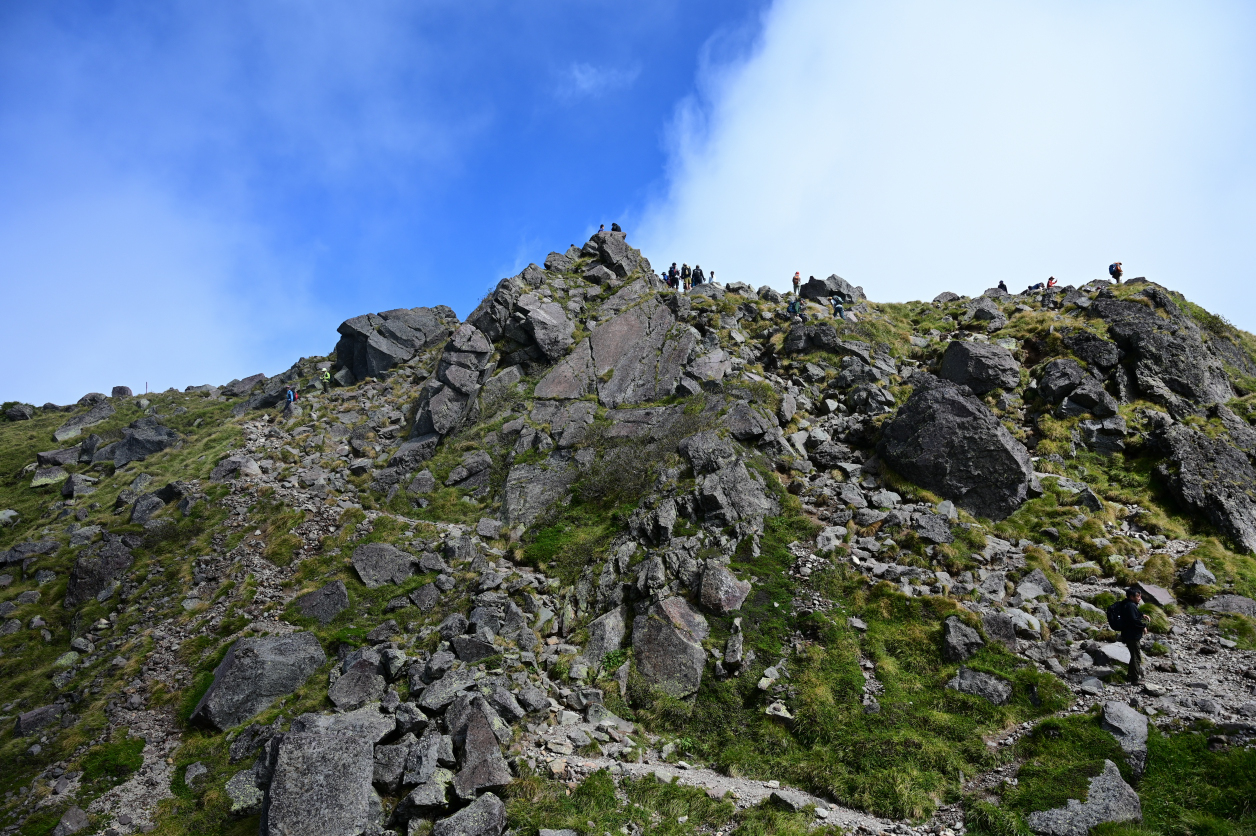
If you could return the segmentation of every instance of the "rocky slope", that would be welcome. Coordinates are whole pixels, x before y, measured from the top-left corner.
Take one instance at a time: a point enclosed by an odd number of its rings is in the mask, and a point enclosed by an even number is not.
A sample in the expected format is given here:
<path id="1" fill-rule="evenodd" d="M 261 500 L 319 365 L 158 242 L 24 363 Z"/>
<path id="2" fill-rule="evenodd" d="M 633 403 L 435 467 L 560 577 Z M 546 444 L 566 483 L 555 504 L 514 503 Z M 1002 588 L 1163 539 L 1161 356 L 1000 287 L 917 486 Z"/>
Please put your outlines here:
<path id="1" fill-rule="evenodd" d="M 1103 821 L 1179 833 L 1186 820 L 1226 833 L 1252 827 L 1256 724 L 1256 434 L 1254 338 L 1147 281 L 876 305 L 837 275 L 805 285 L 806 316 L 791 319 L 778 292 L 736 284 L 670 292 L 620 232 L 606 232 L 503 281 L 464 322 L 445 306 L 369 313 L 343 322 L 332 356 L 302 359 L 286 372 L 137 398 L 121 387 L 70 406 L 5 404 L 0 430 L 0 705 L 5 723 L 2 833 L 254 832 L 278 834 L 620 832 L 890 831 L 1083 833 Z M 1107 628 L 1102 609 L 1129 584 L 1140 584 L 1152 625 L 1144 687 L 1124 686 L 1127 653 Z M 855 303 L 835 321 L 826 301 L 838 291 Z M 287 385 L 302 391 L 298 405 L 283 407 Z"/>

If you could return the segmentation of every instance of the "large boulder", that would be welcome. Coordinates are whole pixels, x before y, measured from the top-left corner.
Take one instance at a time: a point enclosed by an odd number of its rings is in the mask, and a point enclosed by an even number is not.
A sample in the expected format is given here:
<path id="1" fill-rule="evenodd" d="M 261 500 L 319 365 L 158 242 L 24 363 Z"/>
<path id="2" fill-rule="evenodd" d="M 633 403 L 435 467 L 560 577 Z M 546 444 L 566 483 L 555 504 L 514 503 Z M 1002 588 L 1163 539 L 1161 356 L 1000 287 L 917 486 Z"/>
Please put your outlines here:
<path id="1" fill-rule="evenodd" d="M 418 352 L 443 342 L 458 324 L 457 315 L 445 305 L 433 308 L 421 307 L 408 310 L 400 309 L 358 316 L 345 321 L 337 329 L 341 337 L 335 349 L 338 366 L 349 370 L 355 381 L 371 377 L 409 360 Z"/>
<path id="2" fill-rule="evenodd" d="M 314 591 L 296 598 L 295 604 L 302 614 L 317 621 L 325 626 L 350 605 L 347 590 L 343 581 L 335 580 Z"/>
<path id="3" fill-rule="evenodd" d="M 703 571 L 699 595 L 702 606 L 709 611 L 719 614 L 725 614 L 739 609 L 751 591 L 751 583 L 740 580 L 727 568 L 712 558 L 706 562 Z"/>
<path id="4" fill-rule="evenodd" d="M 71 572 L 64 599 L 64 606 L 68 609 L 76 607 L 96 597 L 110 588 L 114 581 L 124 575 L 134 562 L 130 548 L 118 538 L 111 538 L 90 553 L 82 555 L 76 560 Z"/>
<path id="5" fill-rule="evenodd" d="M 573 343 L 574 324 L 568 317 L 563 307 L 556 303 L 545 301 L 534 295 L 528 294 L 521 297 L 516 304 L 516 313 L 522 317 L 522 328 L 535 344 L 543 358 L 552 361 L 559 359 L 566 353 Z"/>
<path id="6" fill-rule="evenodd" d="M 192 714 L 193 719 L 220 731 L 239 725 L 262 711 L 280 697 L 291 694 L 315 671 L 326 663 L 326 656 L 317 638 L 310 633 L 296 632 L 288 635 L 244 638 L 233 644 L 215 671 L 213 681 Z"/>
<path id="7" fill-rule="evenodd" d="M 593 234 L 585 249 L 586 253 L 592 248 L 600 261 L 619 278 L 626 278 L 640 267 L 649 267 L 642 258 L 639 251 L 626 244 L 626 234 L 620 231 L 603 231 Z"/>
<path id="8" fill-rule="evenodd" d="M 457 796 L 464 800 L 472 800 L 484 790 L 504 788 L 512 780 L 512 774 L 503 756 L 490 719 L 486 714 L 481 703 L 478 701 L 471 706 L 462 741 L 462 767 L 454 778 L 453 785 Z"/>
<path id="9" fill-rule="evenodd" d="M 811 278 L 801 286 L 799 294 L 803 299 L 823 300 L 838 294 L 844 297 L 848 304 L 865 301 L 866 297 L 862 287 L 853 285 L 835 274 L 823 279 Z"/>
<path id="10" fill-rule="evenodd" d="M 1031 812 L 1026 819 L 1031 831 L 1041 836 L 1088 836 L 1092 828 L 1100 824 L 1142 820 L 1141 805 L 1138 794 L 1123 779 L 1117 766 L 1105 759 L 1102 772 L 1090 780 L 1087 798 L 1084 802 L 1070 798 L 1064 808 Z"/>
<path id="11" fill-rule="evenodd" d="M 686 366 L 693 358 L 700 341 L 699 336 L 691 327 L 678 324 L 671 310 L 656 299 L 648 299 L 594 328 L 589 338 L 582 341 L 537 384 L 535 393 L 538 398 L 573 399 L 595 392 L 605 406 L 614 408 L 628 404 L 660 400 L 676 393 Z"/>
<path id="12" fill-rule="evenodd" d="M 690 609 L 683 599 L 672 598 L 652 608 L 650 612 L 635 619 L 633 629 L 633 650 L 636 667 L 648 686 L 657 687 L 672 697 L 685 698 L 695 693 L 699 687 L 705 665 L 706 654 L 701 643 L 707 627 L 705 619 Z"/>
<path id="13" fill-rule="evenodd" d="M 432 828 L 431 836 L 500 836 L 506 826 L 506 813 L 505 804 L 493 793 L 489 792 L 481 796 L 473 803 L 447 818 L 437 820 Z"/>
<path id="14" fill-rule="evenodd" d="M 1144 772 L 1147 761 L 1148 718 L 1127 704 L 1119 701 L 1109 701 L 1104 703 L 1101 718 L 1101 726 L 1113 735 L 1125 753 L 1128 762 L 1137 777 Z"/>
<path id="15" fill-rule="evenodd" d="M 944 659 L 949 662 L 961 662 L 966 661 L 978 652 L 985 643 L 977 631 L 965 624 L 956 616 L 950 616 L 943 622 L 942 641 L 942 654 Z"/>
<path id="16" fill-rule="evenodd" d="M 113 446 L 113 461 L 116 468 L 120 468 L 131 462 L 143 460 L 149 456 L 173 446 L 180 442 L 179 434 L 173 430 L 160 424 L 155 417 L 147 416 L 132 423 L 127 429 L 123 430 L 124 439 Z"/>
<path id="17" fill-rule="evenodd" d="M 1101 292 L 1089 312 L 1107 321 L 1109 335 L 1121 349 L 1134 358 L 1133 371 L 1138 388 L 1148 399 L 1164 404 L 1177 415 L 1187 414 L 1198 407 L 1230 400 L 1235 396 L 1222 359 L 1214 355 L 1202 339 L 1199 327 L 1182 311 L 1163 289 L 1149 285 L 1136 298 L 1120 301 L 1107 292 Z"/>
<path id="18" fill-rule="evenodd" d="M 369 739 L 350 733 L 319 733 L 300 732 L 286 734 L 279 742 L 271 781 L 264 804 L 261 829 L 262 836 L 357 836 L 372 831 L 374 809 L 377 803 L 371 783 L 373 774 L 373 749 Z"/>
<path id="19" fill-rule="evenodd" d="M 59 443 L 79 436 L 84 428 L 100 424 L 109 419 L 117 411 L 111 402 L 106 400 L 95 404 L 87 412 L 72 417 L 53 433 L 54 439 Z"/>
<path id="20" fill-rule="evenodd" d="M 1170 492 L 1181 504 L 1204 517 L 1245 551 L 1256 551 L 1256 502 L 1252 499 L 1256 488 L 1256 471 L 1247 455 L 1228 443 L 1229 437 L 1225 432 L 1214 437 L 1179 422 L 1164 426 L 1155 436 L 1167 459 L 1157 466 L 1157 473 L 1162 477 Z"/>
<path id="21" fill-rule="evenodd" d="M 435 373 L 422 387 L 410 439 L 417 442 L 434 437 L 438 440 L 456 429 L 470 414 L 484 379 L 490 372 L 493 346 L 488 336 L 469 323 L 465 323 L 456 329 L 441 354 Z M 435 447 L 434 443 L 423 455 L 416 455 L 407 463 L 412 464 L 430 456 Z"/>
<path id="22" fill-rule="evenodd" d="M 952 384 L 923 373 L 911 377 L 916 389 L 884 431 L 877 452 L 898 474 L 960 505 L 974 515 L 1000 521 L 1018 508 L 1027 498 L 1033 471 L 1028 451 L 978 399 Z"/>
<path id="23" fill-rule="evenodd" d="M 980 395 L 997 388 L 1007 390 L 1015 389 L 1020 380 L 1020 365 L 1008 350 L 996 345 L 973 342 L 952 341 L 942 356 L 940 372 L 942 378 L 968 387 L 976 394 Z"/>
<path id="24" fill-rule="evenodd" d="M 373 589 L 388 584 L 400 584 L 412 576 L 414 560 L 413 556 L 388 543 L 369 543 L 357 547 L 351 558 L 353 565 L 362 581 L 367 587 Z"/>
<path id="25" fill-rule="evenodd" d="M 514 465 L 509 472 L 503 489 L 502 508 L 504 520 L 508 526 L 528 525 L 550 507 L 565 500 L 569 489 L 576 476 L 576 468 L 561 457 L 552 456 L 544 463 L 539 465 L 527 464 Z"/>
<path id="26" fill-rule="evenodd" d="M 1051 361 L 1044 367 L 1038 387 L 1038 393 L 1047 401 L 1054 404 L 1059 403 L 1077 387 L 1086 376 L 1084 371 L 1076 361 L 1068 358 L 1060 358 Z"/>
<path id="27" fill-rule="evenodd" d="M 600 664 L 605 656 L 620 649 L 626 632 L 627 622 L 627 609 L 623 605 L 611 610 L 589 623 L 587 628 L 589 636 L 582 656 L 592 664 Z"/>

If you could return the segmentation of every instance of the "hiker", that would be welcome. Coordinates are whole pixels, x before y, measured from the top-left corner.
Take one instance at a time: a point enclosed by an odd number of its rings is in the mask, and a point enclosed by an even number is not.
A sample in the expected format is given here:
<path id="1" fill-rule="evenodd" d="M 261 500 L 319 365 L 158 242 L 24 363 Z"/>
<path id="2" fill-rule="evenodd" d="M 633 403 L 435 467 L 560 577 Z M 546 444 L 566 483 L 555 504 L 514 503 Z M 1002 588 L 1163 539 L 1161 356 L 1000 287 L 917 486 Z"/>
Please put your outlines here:
<path id="1" fill-rule="evenodd" d="M 705 280 L 704 274 L 700 265 L 695 264 L 692 274 L 692 285 L 696 287 L 702 284 Z"/>
<path id="2" fill-rule="evenodd" d="M 612 222 L 611 232 L 621 232 L 623 231 L 619 224 Z"/>
<path id="3" fill-rule="evenodd" d="M 1004 281 L 1000 280 L 997 286 L 999 289 L 1005 293 L 1009 293 L 1007 287 Z"/>
<path id="4" fill-rule="evenodd" d="M 668 279 L 668 286 L 674 289 L 677 287 L 678 271 L 676 263 L 674 261 L 667 273 Z"/>
<path id="5" fill-rule="evenodd" d="M 806 316 L 802 309 L 800 302 L 797 296 L 794 296 L 788 304 L 786 310 L 791 319 L 794 317 L 799 317 L 804 323 L 806 320 Z"/>
<path id="6" fill-rule="evenodd" d="M 1046 287 L 1049 289 L 1055 288 L 1057 284 L 1057 281 L 1054 276 L 1050 276 L 1047 281 Z"/>
<path id="7" fill-rule="evenodd" d="M 709 283 L 715 283 L 716 280 L 714 271 L 712 271 L 706 280 Z"/>
<path id="8" fill-rule="evenodd" d="M 601 233 L 605 231 L 605 225 L 600 223 L 598 232 Z"/>
<path id="9" fill-rule="evenodd" d="M 842 294 L 838 293 L 831 296 L 831 301 L 835 316 L 845 321 L 844 310 L 845 299 Z"/>
<path id="10" fill-rule="evenodd" d="M 1123 273 L 1122 264 L 1121 262 L 1115 262 L 1109 266 L 1109 274 L 1117 284 L 1121 284 L 1121 277 Z"/>
<path id="11" fill-rule="evenodd" d="M 1126 590 L 1125 599 L 1110 606 L 1107 611 L 1109 625 L 1120 633 L 1120 639 L 1126 646 L 1131 657 L 1128 668 L 1130 685 L 1138 685 L 1142 678 L 1142 666 L 1140 642 L 1147 629 L 1147 621 L 1138 609 L 1142 599 L 1141 590 L 1136 587 L 1131 587 Z"/>
<path id="12" fill-rule="evenodd" d="M 329 369 L 323 369 L 321 376 L 321 381 L 326 387 L 330 388 L 331 382 L 332 377 Z"/>
<path id="13" fill-rule="evenodd" d="M 286 402 L 289 404 L 293 404 L 296 399 L 296 395 L 294 391 L 292 386 L 287 386 L 285 394 Z"/>
<path id="14" fill-rule="evenodd" d="M 1041 282 L 1028 286 L 1026 293 L 1034 291 L 1044 288 L 1044 284 Z"/>
<path id="15" fill-rule="evenodd" d="M 680 276 L 684 291 L 687 292 L 690 290 L 691 271 L 687 263 L 684 263 L 681 268 Z"/>
<path id="16" fill-rule="evenodd" d="M 793 277 L 792 281 L 793 293 L 797 296 L 799 292 L 801 281 L 800 274 L 797 270 Z"/>

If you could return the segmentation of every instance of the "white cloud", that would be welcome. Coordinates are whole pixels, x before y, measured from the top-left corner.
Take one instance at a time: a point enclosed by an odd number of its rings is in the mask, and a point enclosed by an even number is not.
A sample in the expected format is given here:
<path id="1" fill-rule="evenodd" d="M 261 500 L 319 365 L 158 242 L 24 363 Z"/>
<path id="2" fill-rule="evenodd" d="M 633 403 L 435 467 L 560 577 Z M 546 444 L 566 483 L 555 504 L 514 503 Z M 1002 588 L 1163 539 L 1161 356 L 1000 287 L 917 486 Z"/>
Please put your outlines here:
<path id="1" fill-rule="evenodd" d="M 597 67 L 587 63 L 577 62 L 568 66 L 563 74 L 557 89 L 559 99 L 568 100 L 597 97 L 630 86 L 640 74 L 640 67 L 623 68 Z"/>
<path id="2" fill-rule="evenodd" d="M 1246 266 L 1256 256 L 1253 139 L 1252 12 L 1240 4 L 913 2 L 852 3 L 829 0 L 778 0 L 765 16 L 759 45 L 744 61 L 703 71 L 702 98 L 681 103 L 674 121 L 668 191 L 645 212 L 642 236 L 651 259 L 699 261 L 729 280 L 785 287 L 791 274 L 841 274 L 881 300 L 928 298 L 943 290 L 976 293 L 1002 279 L 1020 288 L 1052 274 L 1074 284 L 1103 275 L 1108 262 L 1122 260 L 1132 275 L 1147 275 L 1229 313 L 1241 326 L 1256 327 L 1256 304 L 1238 297 Z"/>

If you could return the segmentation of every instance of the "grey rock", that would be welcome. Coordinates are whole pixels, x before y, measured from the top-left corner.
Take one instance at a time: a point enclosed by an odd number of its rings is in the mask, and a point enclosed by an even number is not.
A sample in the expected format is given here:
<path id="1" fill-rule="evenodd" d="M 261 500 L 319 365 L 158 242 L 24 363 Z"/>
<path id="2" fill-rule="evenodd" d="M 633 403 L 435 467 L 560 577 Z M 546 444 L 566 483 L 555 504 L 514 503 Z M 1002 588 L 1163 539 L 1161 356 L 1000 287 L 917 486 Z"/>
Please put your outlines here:
<path id="1" fill-rule="evenodd" d="M 492 643 L 472 636 L 456 636 L 451 641 L 458 659 L 469 664 L 474 664 L 482 660 L 502 653 Z"/>
<path id="2" fill-rule="evenodd" d="M 379 702 L 340 714 L 318 714 L 308 713 L 300 715 L 292 724 L 292 731 L 325 734 L 335 734 L 346 733 L 362 739 L 373 745 L 378 744 L 396 731 L 397 721 L 395 716 L 382 712 Z"/>
<path id="3" fill-rule="evenodd" d="M 346 587 L 342 581 L 336 580 L 325 585 L 319 589 L 296 598 L 295 604 L 304 616 L 315 620 L 325 625 L 350 606 Z"/>
<path id="4" fill-rule="evenodd" d="M 264 794 L 257 788 L 254 769 L 246 769 L 238 772 L 227 782 L 224 788 L 229 802 L 229 810 L 232 816 L 241 818 L 258 814 L 262 809 Z"/>
<path id="5" fill-rule="evenodd" d="M 1077 362 L 1071 359 L 1063 358 L 1050 361 L 1044 368 L 1038 387 L 1038 394 L 1050 403 L 1058 404 L 1074 390 L 1082 381 L 1086 377 L 1085 372 Z"/>
<path id="6" fill-rule="evenodd" d="M 173 430 L 160 424 L 152 417 L 146 417 L 133 422 L 123 433 L 125 438 L 113 446 L 113 462 L 116 468 L 120 468 L 133 461 L 141 461 L 154 454 L 174 446 L 180 442 L 180 435 Z"/>
<path id="7" fill-rule="evenodd" d="M 678 446 L 679 451 L 690 463 L 695 473 L 701 475 L 715 472 L 735 462 L 737 458 L 736 452 L 730 443 L 713 431 L 705 431 L 683 439 Z"/>
<path id="8" fill-rule="evenodd" d="M 995 389 L 1013 390 L 1020 382 L 1020 366 L 1010 352 L 997 345 L 972 342 L 953 341 L 948 346 L 941 360 L 940 376 L 955 383 L 968 386 L 974 393 L 980 395 Z"/>
<path id="9" fill-rule="evenodd" d="M 924 513 L 916 516 L 914 524 L 915 529 L 922 539 L 935 544 L 951 543 L 954 539 L 949 519 L 937 514 Z"/>
<path id="10" fill-rule="evenodd" d="M 1206 566 L 1201 560 L 1196 560 L 1192 565 L 1182 572 L 1180 578 L 1182 583 L 1188 585 L 1214 585 L 1217 581 L 1215 576 Z"/>
<path id="11" fill-rule="evenodd" d="M 451 670 L 425 688 L 417 701 L 422 708 L 435 711 L 444 708 L 456 699 L 458 695 L 474 685 L 474 675 L 468 670 Z"/>
<path id="12" fill-rule="evenodd" d="M 1148 718 L 1124 702 L 1106 701 L 1102 707 L 1101 726 L 1113 735 L 1125 753 L 1128 762 L 1136 776 L 1142 775 L 1146 767 L 1147 759 Z"/>
<path id="13" fill-rule="evenodd" d="M 582 655 L 590 664 L 599 665 L 605 656 L 620 649 L 626 632 L 627 624 L 627 609 L 621 606 L 607 612 L 590 622 L 587 629 L 589 636 Z"/>
<path id="14" fill-rule="evenodd" d="M 1174 604 L 1175 600 L 1171 592 L 1165 588 L 1146 582 L 1141 581 L 1134 584 L 1142 593 L 1143 597 L 1146 602 L 1151 603 L 1163 608 Z"/>
<path id="15" fill-rule="evenodd" d="M 973 514 L 998 520 L 1012 513 L 1026 500 L 1033 471 L 1028 452 L 981 402 L 952 383 L 944 382 L 924 373 L 913 376 L 914 392 L 885 429 L 877 449 L 882 458 L 900 475 L 955 502 Z"/>
<path id="16" fill-rule="evenodd" d="M 52 836 L 68 836 L 86 829 L 90 823 L 87 813 L 77 806 L 71 806 L 62 816 L 52 832 Z"/>
<path id="17" fill-rule="evenodd" d="M 1012 693 L 1012 686 L 1001 678 L 986 673 L 975 671 L 966 667 L 961 667 L 954 678 L 947 683 L 946 687 L 967 694 L 983 698 L 994 705 L 1004 705 L 1010 700 Z"/>
<path id="18" fill-rule="evenodd" d="M 241 639 L 234 643 L 214 672 L 214 680 L 192 713 L 192 719 L 221 731 L 238 725 L 259 713 L 280 697 L 291 694 L 316 670 L 326 663 L 326 657 L 316 637 L 309 633 L 297 632 L 285 635 Z"/>
<path id="19" fill-rule="evenodd" d="M 58 466 L 56 467 L 40 468 L 36 470 L 29 487 L 36 488 L 59 484 L 68 479 L 69 473 L 63 468 Z"/>
<path id="20" fill-rule="evenodd" d="M 367 543 L 356 548 L 352 556 L 352 562 L 362 581 L 369 588 L 374 589 L 386 584 L 400 584 L 413 575 L 413 557 L 390 544 L 382 543 Z"/>
<path id="21" fill-rule="evenodd" d="M 348 666 L 329 688 L 328 697 L 337 708 L 343 711 L 352 711 L 360 708 L 371 702 L 375 702 L 381 699 L 387 687 L 385 679 L 381 672 L 378 661 L 363 658 Z"/>
<path id="22" fill-rule="evenodd" d="M 1222 594 L 1214 597 L 1205 602 L 1204 608 L 1213 612 L 1241 614 L 1256 619 L 1256 600 L 1242 596 L 1230 594 Z"/>
<path id="23" fill-rule="evenodd" d="M 1087 376 L 1068 396 L 1061 404 L 1058 411 L 1063 416 L 1076 416 L 1088 413 L 1100 418 L 1112 417 L 1116 414 L 1118 405 L 1115 399 L 1104 390 L 1100 382 L 1091 377 Z"/>
<path id="24" fill-rule="evenodd" d="M 944 659 L 949 662 L 963 662 L 975 655 L 985 643 L 978 633 L 955 616 L 950 616 L 944 621 L 942 633 L 942 654 Z"/>
<path id="25" fill-rule="evenodd" d="M 453 786 L 458 797 L 464 800 L 471 800 L 485 790 L 502 788 L 511 782 L 512 775 L 504 758 L 489 718 L 481 708 L 473 705 L 466 726 L 462 746 L 462 767 L 455 776 Z"/>
<path id="26" fill-rule="evenodd" d="M 725 614 L 739 609 L 751 590 L 751 583 L 739 580 L 723 565 L 712 559 L 706 562 L 703 570 L 699 597 L 703 607 L 714 613 Z"/>
<path id="27" fill-rule="evenodd" d="M 1155 435 L 1167 458 L 1155 469 L 1167 485 L 1171 494 L 1184 506 L 1201 515 L 1246 551 L 1256 550 L 1256 504 L 1251 497 L 1256 486 L 1256 471 L 1245 454 L 1227 441 L 1230 437 L 1228 433 L 1214 438 L 1179 422 L 1164 427 Z"/>
<path id="28" fill-rule="evenodd" d="M 56 442 L 63 442 L 80 435 L 83 429 L 103 423 L 115 414 L 116 410 L 112 403 L 103 400 L 84 413 L 73 417 L 68 420 L 52 434 Z"/>
<path id="29" fill-rule="evenodd" d="M 1031 812 L 1026 819 L 1030 829 L 1040 836 L 1087 836 L 1093 827 L 1104 823 L 1138 821 L 1142 820 L 1141 805 L 1138 795 L 1123 779 L 1118 768 L 1111 761 L 1105 760 L 1102 773 L 1090 780 L 1086 802 L 1070 799 L 1065 807 L 1051 810 Z"/>
<path id="30" fill-rule="evenodd" d="M 503 491 L 502 508 L 504 520 L 508 526 L 531 524 L 542 512 L 567 498 L 569 488 L 576 477 L 576 469 L 563 459 L 552 456 L 544 465 L 523 464 L 512 467 L 507 477 Z"/>
<path id="31" fill-rule="evenodd" d="M 132 506 L 129 521 L 136 524 L 144 524 L 165 508 L 165 504 L 161 498 L 154 493 L 139 496 Z"/>
<path id="32" fill-rule="evenodd" d="M 505 804 L 493 793 L 487 792 L 471 804 L 449 817 L 437 820 L 432 828 L 432 836 L 500 836 L 506 824 Z"/>
<path id="33" fill-rule="evenodd" d="M 123 576 L 133 563 L 132 553 L 121 540 L 110 539 L 92 554 L 80 556 L 72 568 L 63 604 L 67 609 L 74 608 L 96 597 L 109 588 L 113 581 Z"/>
<path id="34" fill-rule="evenodd" d="M 35 409 L 32 405 L 26 404 L 16 404 L 5 411 L 6 418 L 10 421 L 21 421 L 33 419 Z"/>
<path id="35" fill-rule="evenodd" d="M 822 300 L 839 294 L 845 298 L 848 305 L 867 300 L 863 288 L 852 285 L 834 273 L 825 279 L 810 279 L 800 287 L 799 294 L 803 299 Z"/>
<path id="36" fill-rule="evenodd" d="M 706 626 L 705 619 L 690 610 L 683 599 L 673 598 L 654 608 L 648 614 L 639 616 L 634 620 L 633 635 L 633 651 L 637 668 L 649 686 L 656 687 L 673 697 L 684 698 L 696 692 L 701 681 L 706 655 L 701 643 Z"/>
<path id="37" fill-rule="evenodd" d="M 372 824 L 372 798 L 373 753 L 370 741 L 348 733 L 289 733 L 279 742 L 273 777 L 267 792 L 261 831 L 268 836 L 361 836 Z"/>
<path id="38" fill-rule="evenodd" d="M 445 305 L 432 308 L 399 309 L 354 317 L 342 323 L 337 330 L 341 337 L 335 349 L 338 366 L 349 370 L 355 381 L 375 376 L 411 359 L 419 351 L 439 344 L 444 341 L 458 324 L 457 315 Z"/>
<path id="39" fill-rule="evenodd" d="M 38 707 L 19 714 L 14 726 L 14 736 L 22 738 L 58 722 L 65 712 L 65 707 L 58 703 Z"/>
<path id="40" fill-rule="evenodd" d="M 436 487 L 436 480 L 429 470 L 426 469 L 416 474 L 407 487 L 407 492 L 416 495 L 422 495 L 432 492 Z"/>

